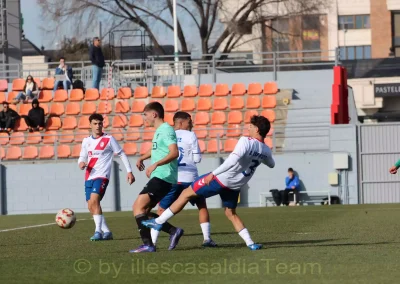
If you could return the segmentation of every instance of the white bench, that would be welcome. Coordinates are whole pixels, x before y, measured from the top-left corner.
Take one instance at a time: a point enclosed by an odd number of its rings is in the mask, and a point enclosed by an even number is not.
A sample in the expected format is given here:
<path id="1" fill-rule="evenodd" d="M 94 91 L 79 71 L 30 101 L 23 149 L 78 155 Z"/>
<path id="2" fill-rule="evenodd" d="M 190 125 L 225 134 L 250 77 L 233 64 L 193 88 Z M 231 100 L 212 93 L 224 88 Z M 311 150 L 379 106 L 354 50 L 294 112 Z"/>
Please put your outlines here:
<path id="1" fill-rule="evenodd" d="M 320 190 L 318 191 L 300 191 L 299 194 L 306 194 L 312 196 L 327 196 L 328 198 L 328 204 L 331 205 L 331 194 L 330 190 Z M 266 206 L 266 198 L 271 198 L 272 200 L 272 193 L 270 192 L 261 192 L 259 195 L 260 202 L 260 206 Z M 294 201 L 296 204 L 296 195 L 294 195 Z M 289 192 L 289 194 L 294 194 L 293 192 Z"/>

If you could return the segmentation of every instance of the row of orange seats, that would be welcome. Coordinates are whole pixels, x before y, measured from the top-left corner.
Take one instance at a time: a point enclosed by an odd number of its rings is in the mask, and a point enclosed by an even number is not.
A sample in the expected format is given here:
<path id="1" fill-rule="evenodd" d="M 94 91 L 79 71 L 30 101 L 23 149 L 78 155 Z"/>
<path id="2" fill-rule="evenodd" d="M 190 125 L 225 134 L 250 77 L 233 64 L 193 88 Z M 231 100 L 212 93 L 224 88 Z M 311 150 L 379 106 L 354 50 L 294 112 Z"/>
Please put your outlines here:
<path id="1" fill-rule="evenodd" d="M 55 150 L 53 146 L 47 145 L 41 147 L 31 146 L 27 146 L 23 148 L 16 146 L 12 146 L 7 148 L 1 147 L 0 150 L 0 158 L 8 160 L 31 159 L 53 159 L 55 156 Z M 123 144 L 123 149 L 127 155 L 134 155 L 139 154 L 141 155 L 147 152 L 152 146 L 152 142 L 144 142 L 140 144 L 140 150 L 137 143 L 131 142 Z M 81 147 L 79 143 L 71 147 L 68 145 L 61 145 L 57 146 L 57 158 L 78 158 L 80 153 Z M 218 153 L 218 140 L 209 140 L 206 145 L 205 141 L 199 139 L 199 145 L 202 153 Z M 221 152 L 232 152 L 238 141 L 238 139 L 229 138 L 222 142 L 220 139 L 219 148 Z M 272 147 L 272 140 L 268 138 L 264 141 L 268 146 Z"/>

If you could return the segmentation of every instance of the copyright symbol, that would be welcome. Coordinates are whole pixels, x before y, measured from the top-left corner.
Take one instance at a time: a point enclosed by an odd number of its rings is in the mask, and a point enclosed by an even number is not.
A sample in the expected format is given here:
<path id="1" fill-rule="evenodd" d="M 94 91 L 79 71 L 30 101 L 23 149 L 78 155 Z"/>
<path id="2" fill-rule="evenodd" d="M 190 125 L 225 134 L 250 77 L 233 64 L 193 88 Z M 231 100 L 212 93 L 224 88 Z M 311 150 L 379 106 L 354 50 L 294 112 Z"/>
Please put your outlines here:
<path id="1" fill-rule="evenodd" d="M 78 259 L 80 260 L 76 260 L 74 264 L 74 270 L 79 274 L 84 274 L 88 273 L 91 269 L 91 264 L 88 260 L 82 259 Z"/>

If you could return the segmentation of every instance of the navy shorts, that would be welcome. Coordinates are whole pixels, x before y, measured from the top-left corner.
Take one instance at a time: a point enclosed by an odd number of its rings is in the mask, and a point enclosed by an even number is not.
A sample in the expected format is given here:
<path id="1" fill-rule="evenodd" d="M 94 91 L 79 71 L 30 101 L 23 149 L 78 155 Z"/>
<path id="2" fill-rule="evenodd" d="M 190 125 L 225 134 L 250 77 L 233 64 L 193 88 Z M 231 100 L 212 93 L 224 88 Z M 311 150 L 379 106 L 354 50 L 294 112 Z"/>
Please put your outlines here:
<path id="1" fill-rule="evenodd" d="M 160 201 L 159 206 L 160 207 L 164 209 L 166 209 L 170 207 L 178 198 L 184 189 L 188 188 L 193 183 L 180 183 L 173 185 L 172 188 L 166 196 Z M 189 201 L 193 206 L 197 204 L 202 200 L 205 204 L 205 199 L 203 198 L 197 198 Z"/>
<path id="2" fill-rule="evenodd" d="M 219 195 L 222 201 L 223 206 L 234 210 L 237 206 L 240 191 L 235 191 L 231 190 L 220 183 L 218 179 L 215 176 L 212 181 L 207 186 L 204 182 L 204 178 L 209 175 L 209 173 L 201 176 L 192 183 L 192 188 L 196 194 L 202 197 L 207 198 L 217 195 Z"/>
<path id="3" fill-rule="evenodd" d="M 97 178 L 97 179 L 85 181 L 85 187 L 86 201 L 88 201 L 89 200 L 92 193 L 95 193 L 100 195 L 100 201 L 103 198 L 106 191 L 107 185 L 108 187 L 109 180 L 104 178 Z"/>

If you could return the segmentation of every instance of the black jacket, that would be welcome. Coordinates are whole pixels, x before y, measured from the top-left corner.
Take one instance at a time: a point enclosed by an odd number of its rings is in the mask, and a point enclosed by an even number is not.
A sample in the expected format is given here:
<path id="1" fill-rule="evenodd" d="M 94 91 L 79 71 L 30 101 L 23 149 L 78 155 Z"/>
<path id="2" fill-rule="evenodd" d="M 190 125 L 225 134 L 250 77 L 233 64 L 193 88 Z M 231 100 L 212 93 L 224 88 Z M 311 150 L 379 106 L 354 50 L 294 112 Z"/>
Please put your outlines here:
<path id="1" fill-rule="evenodd" d="M 102 68 L 105 66 L 105 61 L 104 56 L 100 47 L 95 47 L 97 46 L 92 45 L 89 52 L 91 63 L 92 61 L 92 64 Z"/>
<path id="2" fill-rule="evenodd" d="M 30 120 L 31 120 L 37 125 L 44 127 L 45 121 L 45 114 L 44 109 L 39 106 L 39 103 L 37 99 L 34 99 L 32 102 L 32 109 L 28 112 L 28 116 Z M 34 103 L 38 104 L 37 105 L 37 107 L 35 109 L 33 106 Z"/>
<path id="3" fill-rule="evenodd" d="M 17 112 L 10 108 L 8 108 L 8 110 L 6 112 L 2 111 L 0 113 L 0 120 L 5 121 L 6 121 L 11 118 L 12 119 L 16 119 L 20 118 L 19 114 Z"/>

